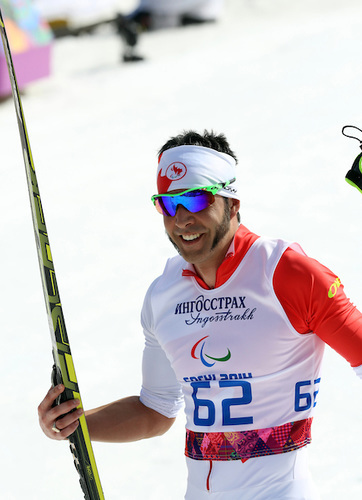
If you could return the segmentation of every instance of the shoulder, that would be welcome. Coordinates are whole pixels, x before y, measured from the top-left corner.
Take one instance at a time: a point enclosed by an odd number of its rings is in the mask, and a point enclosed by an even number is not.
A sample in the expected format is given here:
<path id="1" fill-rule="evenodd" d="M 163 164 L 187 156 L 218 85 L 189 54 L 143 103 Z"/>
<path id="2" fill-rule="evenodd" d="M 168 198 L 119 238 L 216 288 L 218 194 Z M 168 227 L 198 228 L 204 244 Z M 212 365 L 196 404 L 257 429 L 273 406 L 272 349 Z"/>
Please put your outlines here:
<path id="1" fill-rule="evenodd" d="M 162 274 L 157 277 L 151 284 L 148 289 L 146 293 L 146 299 L 149 299 L 156 294 L 160 292 L 164 292 L 165 290 L 179 281 L 181 277 L 183 268 L 185 267 L 185 261 L 179 256 L 174 256 L 176 257 L 169 258 L 166 263 Z"/>
<path id="2" fill-rule="evenodd" d="M 159 308 L 161 303 L 165 302 L 171 288 L 174 288 L 177 283 L 179 282 L 185 262 L 181 257 L 175 255 L 175 257 L 168 259 L 162 274 L 155 279 L 151 284 L 148 289 L 145 296 L 141 313 L 141 321 L 144 327 L 148 330 L 152 330 L 152 326 L 154 322 L 155 313 Z"/>
<path id="3" fill-rule="evenodd" d="M 267 237 L 259 237 L 253 244 L 248 252 L 247 257 L 250 261 L 259 267 L 262 266 L 265 274 L 271 280 L 278 265 L 281 259 L 290 245 L 290 242 L 280 239 L 275 239 Z"/>
<path id="4" fill-rule="evenodd" d="M 287 281 L 295 284 L 300 283 L 306 284 L 307 281 L 311 287 L 318 285 L 326 286 L 330 287 L 337 277 L 332 271 L 317 260 L 308 256 L 298 244 L 293 244 L 288 246 L 281 257 L 275 272 L 274 280 L 277 281 L 283 282 Z"/>

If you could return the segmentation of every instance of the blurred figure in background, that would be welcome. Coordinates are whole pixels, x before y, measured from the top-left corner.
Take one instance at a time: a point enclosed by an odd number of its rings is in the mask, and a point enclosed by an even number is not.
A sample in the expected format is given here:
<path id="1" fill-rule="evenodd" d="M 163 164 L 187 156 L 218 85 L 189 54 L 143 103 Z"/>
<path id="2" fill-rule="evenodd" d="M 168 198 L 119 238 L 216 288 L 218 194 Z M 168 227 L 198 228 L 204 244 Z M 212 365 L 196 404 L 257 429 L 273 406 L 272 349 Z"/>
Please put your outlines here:
<path id="1" fill-rule="evenodd" d="M 33 0 L 36 6 L 50 25 L 56 38 L 67 36 L 78 36 L 85 33 L 92 33 L 100 27 L 108 24 L 113 25 L 124 42 L 123 61 L 138 61 L 144 58 L 135 53 L 135 48 L 138 43 L 139 35 L 147 31 L 213 22 L 217 21 L 220 17 L 224 6 L 224 0 L 140 0 L 133 11 L 127 15 L 122 12 L 116 12 L 114 0 L 59 0 L 54 3 L 50 3 L 46 0 Z"/>
<path id="2" fill-rule="evenodd" d="M 216 21 L 220 16 L 223 10 L 224 0 L 140 0 L 137 8 L 128 16 L 144 30 L 151 30 L 196 24 Z"/>

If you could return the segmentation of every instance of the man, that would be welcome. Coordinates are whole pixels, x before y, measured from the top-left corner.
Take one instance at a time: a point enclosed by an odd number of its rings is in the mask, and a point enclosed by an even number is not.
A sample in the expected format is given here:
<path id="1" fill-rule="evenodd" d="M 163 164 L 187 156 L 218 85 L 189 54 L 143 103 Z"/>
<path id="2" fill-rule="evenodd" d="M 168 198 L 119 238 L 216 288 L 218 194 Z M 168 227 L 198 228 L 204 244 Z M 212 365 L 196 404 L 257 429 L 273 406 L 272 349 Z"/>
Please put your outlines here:
<path id="1" fill-rule="evenodd" d="M 143 360 L 143 383 L 140 397 L 129 397 L 86 412 L 90 435 L 93 440 L 124 442 L 160 435 L 170 428 L 184 400 L 187 426 L 185 451 L 188 469 L 188 484 L 185 498 L 189 500 L 220 499 L 266 500 L 287 499 L 313 500 L 318 498 L 307 467 L 306 445 L 311 441 L 311 426 L 321 379 L 320 370 L 325 342 L 330 345 L 348 360 L 362 379 L 362 314 L 346 299 L 340 279 L 319 263 L 307 257 L 299 245 L 257 236 L 239 223 L 240 200 L 236 178 L 236 158 L 224 136 L 206 132 L 202 135 L 190 131 L 171 139 L 161 148 L 157 174 L 158 193 L 151 198 L 162 216 L 167 235 L 180 254 L 168 261 L 162 275 L 153 282 L 146 295 L 142 312 L 142 322 L 146 341 Z M 78 405 L 78 401 L 69 401 L 52 409 L 52 403 L 63 390 L 62 385 L 51 389 L 39 407 L 40 424 L 46 435 L 54 439 L 64 439 L 76 429 L 81 411 L 67 413 Z"/>

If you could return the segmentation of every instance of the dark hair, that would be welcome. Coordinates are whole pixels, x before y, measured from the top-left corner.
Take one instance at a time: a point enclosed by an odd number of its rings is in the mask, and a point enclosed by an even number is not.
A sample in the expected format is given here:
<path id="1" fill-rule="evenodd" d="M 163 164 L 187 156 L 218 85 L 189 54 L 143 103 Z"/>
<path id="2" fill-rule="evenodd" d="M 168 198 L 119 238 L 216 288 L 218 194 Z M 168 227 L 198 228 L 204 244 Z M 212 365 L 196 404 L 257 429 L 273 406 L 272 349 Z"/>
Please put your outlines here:
<path id="1" fill-rule="evenodd" d="M 216 134 L 212 131 L 204 130 L 203 136 L 200 134 L 193 130 L 189 130 L 170 138 L 159 150 L 158 155 L 169 149 L 183 145 L 196 145 L 210 148 L 220 152 L 225 153 L 233 157 L 237 163 L 237 158 L 235 154 L 231 149 L 225 135 L 221 134 Z"/>

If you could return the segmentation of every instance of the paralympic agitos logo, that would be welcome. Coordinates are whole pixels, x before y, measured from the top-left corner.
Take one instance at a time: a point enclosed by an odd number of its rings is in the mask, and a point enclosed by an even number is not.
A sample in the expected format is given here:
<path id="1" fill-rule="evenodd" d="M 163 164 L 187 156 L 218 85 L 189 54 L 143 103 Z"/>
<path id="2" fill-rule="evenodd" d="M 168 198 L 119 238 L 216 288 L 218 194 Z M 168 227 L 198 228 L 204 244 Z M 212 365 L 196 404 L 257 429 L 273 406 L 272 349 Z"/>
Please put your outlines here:
<path id="1" fill-rule="evenodd" d="M 227 354 L 222 357 L 214 357 L 206 354 L 205 350 L 206 340 L 209 336 L 207 335 L 199 340 L 195 343 L 191 350 L 191 355 L 193 359 L 200 359 L 203 364 L 208 367 L 214 366 L 215 362 L 224 362 L 228 361 L 231 357 L 231 353 L 228 347 L 227 350 Z M 211 363 L 207 360 L 215 361 Z M 208 360 L 204 359 L 208 357 Z"/>

